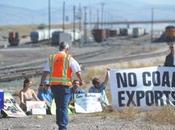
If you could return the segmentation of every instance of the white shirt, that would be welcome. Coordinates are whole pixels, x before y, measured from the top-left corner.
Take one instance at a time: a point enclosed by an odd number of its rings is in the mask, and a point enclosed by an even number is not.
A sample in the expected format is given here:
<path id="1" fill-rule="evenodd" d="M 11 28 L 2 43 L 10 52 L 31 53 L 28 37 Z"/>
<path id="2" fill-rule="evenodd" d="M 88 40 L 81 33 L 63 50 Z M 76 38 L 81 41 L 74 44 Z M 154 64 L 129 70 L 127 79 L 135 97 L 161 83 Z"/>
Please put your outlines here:
<path id="1" fill-rule="evenodd" d="M 72 56 L 70 59 L 69 65 L 71 68 L 74 74 L 75 73 L 81 71 L 81 69 L 79 64 Z M 51 72 L 50 71 L 49 60 L 49 58 L 43 66 L 43 71 Z M 62 51 L 61 53 L 66 53 Z"/>

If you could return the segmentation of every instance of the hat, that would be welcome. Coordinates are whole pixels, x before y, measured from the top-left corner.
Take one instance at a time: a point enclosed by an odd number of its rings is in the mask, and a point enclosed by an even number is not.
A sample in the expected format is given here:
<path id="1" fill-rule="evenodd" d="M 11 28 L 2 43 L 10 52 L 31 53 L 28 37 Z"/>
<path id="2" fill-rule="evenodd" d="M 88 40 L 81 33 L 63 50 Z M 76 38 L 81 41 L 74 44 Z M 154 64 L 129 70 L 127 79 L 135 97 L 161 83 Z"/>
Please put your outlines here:
<path id="1" fill-rule="evenodd" d="M 44 85 L 49 85 L 49 80 L 45 80 L 44 83 Z"/>

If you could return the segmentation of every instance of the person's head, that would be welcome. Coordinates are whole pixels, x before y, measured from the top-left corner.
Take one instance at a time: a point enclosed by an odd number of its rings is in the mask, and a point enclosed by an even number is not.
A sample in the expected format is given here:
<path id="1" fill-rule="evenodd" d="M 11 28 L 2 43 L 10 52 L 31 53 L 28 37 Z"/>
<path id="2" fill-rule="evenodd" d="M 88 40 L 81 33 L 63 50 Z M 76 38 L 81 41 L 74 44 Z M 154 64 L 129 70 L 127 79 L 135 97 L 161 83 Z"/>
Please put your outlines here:
<path id="1" fill-rule="evenodd" d="M 98 77 L 97 79 L 96 77 L 92 79 L 92 84 L 96 87 L 98 87 L 100 85 L 100 81 Z"/>
<path id="2" fill-rule="evenodd" d="M 49 80 L 45 80 L 44 83 L 44 89 L 47 90 L 50 88 Z"/>
<path id="3" fill-rule="evenodd" d="M 64 50 L 67 51 L 69 50 L 69 44 L 66 42 L 60 42 L 59 46 L 59 50 L 62 51 Z"/>
<path id="4" fill-rule="evenodd" d="M 28 87 L 31 87 L 32 81 L 30 79 L 26 78 L 23 83 L 23 87 L 24 89 Z"/>
<path id="5" fill-rule="evenodd" d="M 77 89 L 80 85 L 80 81 L 78 80 L 74 80 L 72 84 L 73 84 L 73 89 Z"/>

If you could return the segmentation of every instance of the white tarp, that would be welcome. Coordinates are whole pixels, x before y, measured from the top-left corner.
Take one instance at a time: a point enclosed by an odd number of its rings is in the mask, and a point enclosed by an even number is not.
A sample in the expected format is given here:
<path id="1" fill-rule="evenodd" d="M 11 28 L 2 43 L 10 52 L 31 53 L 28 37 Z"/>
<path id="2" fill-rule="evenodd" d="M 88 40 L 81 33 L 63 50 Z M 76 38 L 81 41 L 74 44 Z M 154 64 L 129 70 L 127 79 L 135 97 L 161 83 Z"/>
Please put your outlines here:
<path id="1" fill-rule="evenodd" d="M 78 113 L 87 113 L 100 112 L 102 111 L 102 107 L 100 102 L 100 98 L 101 94 L 99 93 L 86 93 L 81 94 L 75 94 L 75 111 Z"/>
<path id="2" fill-rule="evenodd" d="M 134 106 L 138 107 L 142 109 L 148 109 L 152 107 L 153 106 L 164 106 L 168 104 L 174 106 L 175 104 L 175 68 L 173 67 L 147 67 L 145 68 L 130 69 L 120 70 L 110 70 L 109 77 L 111 89 L 112 97 L 112 104 L 114 108 L 121 109 L 127 107 Z"/>

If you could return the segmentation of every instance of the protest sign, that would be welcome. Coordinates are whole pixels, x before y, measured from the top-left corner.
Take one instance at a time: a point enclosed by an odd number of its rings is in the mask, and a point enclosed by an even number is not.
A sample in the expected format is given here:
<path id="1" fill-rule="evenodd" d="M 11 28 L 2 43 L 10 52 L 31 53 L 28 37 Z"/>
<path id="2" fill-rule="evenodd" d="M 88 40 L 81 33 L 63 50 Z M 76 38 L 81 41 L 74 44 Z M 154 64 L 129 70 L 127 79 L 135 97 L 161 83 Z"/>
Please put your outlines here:
<path id="1" fill-rule="evenodd" d="M 8 117 L 25 117 L 26 115 L 16 102 L 12 95 L 9 93 L 4 93 L 4 106 L 3 110 Z"/>
<path id="2" fill-rule="evenodd" d="M 46 107 L 47 107 L 45 102 L 43 101 L 28 101 L 26 102 L 27 110 L 28 112 L 32 112 L 32 114 L 35 114 L 46 115 Z"/>
<path id="3" fill-rule="evenodd" d="M 78 113 L 86 113 L 101 112 L 102 110 L 102 108 L 100 100 L 101 94 L 99 93 L 84 93 L 82 94 L 75 94 L 75 111 Z"/>
<path id="4" fill-rule="evenodd" d="M 109 77 L 111 89 L 112 97 L 112 103 L 113 107 L 120 109 L 127 107 L 133 106 L 142 108 L 143 109 L 148 109 L 152 107 L 153 106 L 161 106 L 170 105 L 174 106 L 175 104 L 175 71 L 174 67 L 147 67 L 145 68 L 130 69 L 122 70 L 110 70 Z"/>

